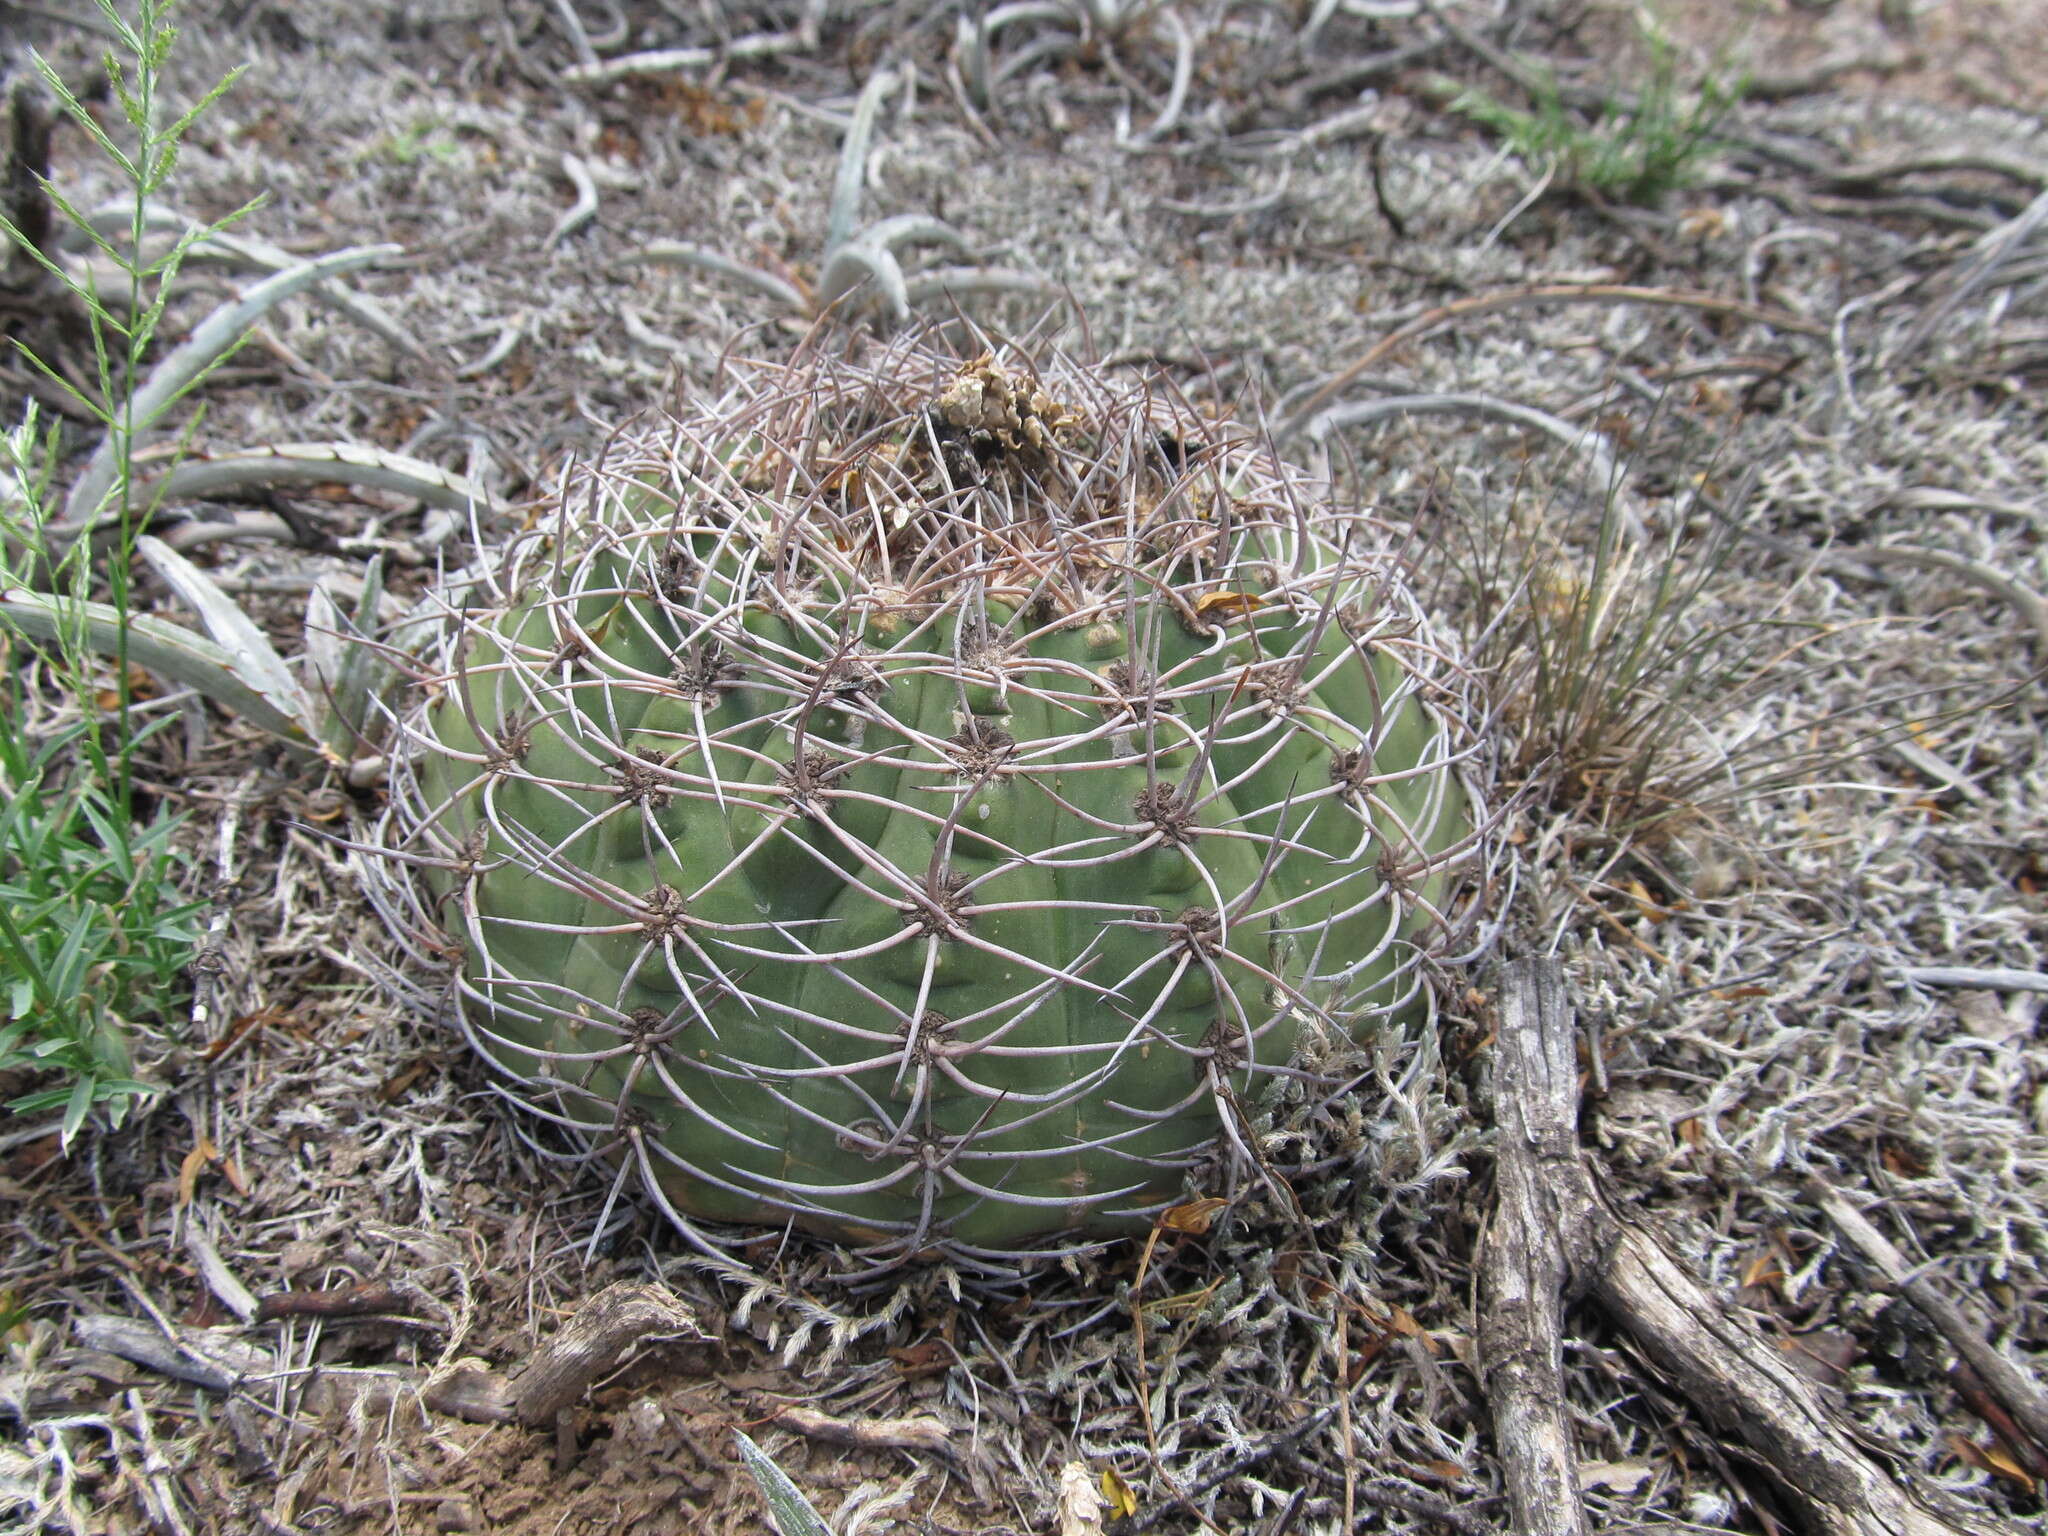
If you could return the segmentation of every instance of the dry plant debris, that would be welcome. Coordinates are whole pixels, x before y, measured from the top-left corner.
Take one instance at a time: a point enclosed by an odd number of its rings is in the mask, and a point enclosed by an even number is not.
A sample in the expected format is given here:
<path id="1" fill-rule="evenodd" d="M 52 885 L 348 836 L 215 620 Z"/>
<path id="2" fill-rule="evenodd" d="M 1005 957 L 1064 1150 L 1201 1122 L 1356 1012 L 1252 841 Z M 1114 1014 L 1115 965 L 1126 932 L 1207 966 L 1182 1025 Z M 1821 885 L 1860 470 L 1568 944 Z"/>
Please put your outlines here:
<path id="1" fill-rule="evenodd" d="M 1097 57 L 1055 16 L 1001 35 L 992 110 L 947 99 L 957 8 L 751 6 L 518 3 L 465 10 L 190 0 L 172 87 L 252 66 L 186 153 L 169 199 L 189 219 L 268 194 L 254 232 L 292 252 L 398 242 L 406 264 L 354 280 L 426 354 L 297 302 L 205 383 L 200 449 L 349 442 L 464 475 L 508 510 L 478 528 L 370 487 L 282 487 L 240 533 L 187 548 L 287 646 L 313 586 L 383 549 L 395 602 L 418 591 L 418 567 L 511 532 L 572 454 L 673 388 L 710 391 L 730 343 L 795 345 L 786 317 L 688 272 L 615 265 L 648 242 L 688 237 L 785 269 L 824 225 L 846 113 L 877 60 L 917 71 L 866 169 L 871 213 L 939 213 L 987 255 L 1063 282 L 1098 354 L 1167 369 L 1190 395 L 1287 424 L 1307 405 L 1476 394 L 1597 431 L 1626 465 L 1618 504 L 1569 447 L 1491 416 L 1409 414 L 1295 445 L 1412 533 L 1409 556 L 1478 648 L 1518 611 L 1515 566 L 1457 562 L 1472 541 L 1587 574 L 1606 526 L 1715 565 L 1677 622 L 1688 635 L 1796 624 L 1736 690 L 1678 696 L 1667 715 L 1684 802 L 1605 819 L 1529 757 L 1503 949 L 1561 954 L 1582 1025 L 1585 1145 L 1612 1196 L 1652 1222 L 1720 1304 L 1739 1308 L 1863 1437 L 1993 1525 L 2040 1530 L 2048 1454 L 1829 1217 L 1813 1181 L 1843 1195 L 2026 1374 L 2048 1359 L 2048 1079 L 2036 982 L 2048 969 L 2048 785 L 2037 655 L 2021 595 L 2048 590 L 2048 294 L 2031 206 L 2048 182 L 2037 17 L 2020 0 L 1754 9 L 1775 80 L 1731 115 L 1709 179 L 1662 209 L 1533 198 L 1530 173 L 1442 104 L 1434 72 L 1505 94 L 1513 82 L 1421 5 L 1336 4 L 1305 47 L 1282 9 L 1176 7 L 1189 49 L 1165 22 Z M 1082 1466 L 1103 1531 L 1486 1530 L 1504 1492 L 1474 1350 L 1472 1236 L 1492 1194 L 1468 1072 L 1489 1053 L 1486 973 L 1453 972 L 1433 1039 L 1375 1062 L 1353 1096 L 1276 1105 L 1260 1136 L 1278 1186 L 1193 1230 L 1061 1274 L 1028 1307 L 959 1305 L 942 1270 L 868 1298 L 814 1287 L 815 1255 L 771 1232 L 745 1255 L 762 1281 L 735 1291 L 554 1140 L 523 1137 L 423 995 L 396 1007 L 370 977 L 389 959 L 335 833 L 375 812 L 376 788 L 306 774 L 233 722 L 181 707 L 147 772 L 214 888 L 203 1028 L 140 1046 L 166 1096 L 142 1121 L 61 1157 L 47 1125 L 0 1123 L 2 1519 L 59 1531 L 758 1531 L 729 1431 L 745 1424 L 838 1532 L 1057 1530 L 1066 1468 Z M 1580 1313 L 1560 1368 L 1590 1526 L 1740 1532 L 1786 1528 L 1756 1469 Z M 647 1344 L 543 1429 L 474 1422 L 435 1407 L 517 1369 L 609 1284 L 664 1284 L 714 1337 Z M 1587 100 L 1629 77 L 1621 6 L 1440 3 L 1435 9 L 1509 60 L 1541 61 Z M 99 43 L 64 3 L 0 7 L 8 32 L 85 78 Z M 791 1406 L 842 1424 L 943 1423 L 948 1453 L 819 1439 L 775 1418 Z M 216 1390 L 92 1344 L 239 1342 Z M 110 190 L 79 136 L 59 129 L 48 151 L 55 185 L 88 208 Z M 1727 7 L 1670 4 L 1666 21 L 1704 66 Z M 689 91 L 589 68 L 670 49 Z M 0 322 L 63 356 L 63 324 L 0 295 Z M 975 320 L 1024 330 L 1039 301 L 971 295 Z M 196 266 L 171 318 L 195 324 L 221 297 Z M 10 353 L 0 395 L 63 399 Z M 1746 479 L 1742 538 L 1711 540 L 1717 513 Z M 1558 288 L 1658 298 L 1526 303 Z M 221 509 L 179 500 L 163 516 L 189 528 Z"/>

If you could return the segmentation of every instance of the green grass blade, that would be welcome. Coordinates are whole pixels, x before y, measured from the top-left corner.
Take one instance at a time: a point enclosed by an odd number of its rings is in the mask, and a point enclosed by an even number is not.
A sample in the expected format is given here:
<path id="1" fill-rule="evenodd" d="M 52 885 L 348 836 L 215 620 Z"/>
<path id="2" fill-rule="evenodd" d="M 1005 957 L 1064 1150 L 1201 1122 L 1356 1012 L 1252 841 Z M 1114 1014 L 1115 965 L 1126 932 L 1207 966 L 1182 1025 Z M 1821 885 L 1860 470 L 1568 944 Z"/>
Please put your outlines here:
<path id="1" fill-rule="evenodd" d="M 252 486 L 346 484 L 412 497 L 432 507 L 464 512 L 473 507 L 489 514 L 502 510 L 489 491 L 467 477 L 404 455 L 343 442 L 279 444 L 218 455 L 189 454 L 152 486 L 152 499 L 207 497 Z"/>
<path id="2" fill-rule="evenodd" d="M 177 625 L 148 615 L 133 615 L 127 622 L 126 650 L 130 660 L 178 685 L 192 688 L 294 747 L 305 749 L 314 745 L 295 684 L 292 697 L 276 698 L 266 691 L 262 677 L 251 673 L 237 657 L 220 646 Z M 61 641 L 77 633 L 89 650 L 110 656 L 120 653 L 122 624 L 120 612 L 105 603 L 60 601 L 24 587 L 0 587 L 0 622 L 37 641 Z"/>
<path id="3" fill-rule="evenodd" d="M 238 660 L 242 674 L 250 678 L 267 698 L 301 722 L 311 722 L 312 713 L 299 681 L 263 632 L 205 572 L 158 539 L 144 534 L 136 539 L 136 550 L 195 612 L 212 640 Z"/>
<path id="4" fill-rule="evenodd" d="M 743 1462 L 762 1494 L 778 1536 L 833 1536 L 829 1528 L 789 1477 L 743 1431 L 735 1430 L 734 1435 Z"/>
<path id="5" fill-rule="evenodd" d="M 342 250 L 299 264 L 255 285 L 239 299 L 220 307 L 195 328 L 188 339 L 163 359 L 134 393 L 128 417 L 138 433 L 153 424 L 174 402 L 230 354 L 253 324 L 279 303 L 311 285 L 401 253 L 400 245 L 383 244 Z M 52 531 L 74 535 L 93 523 L 120 477 L 120 434 L 112 434 L 102 443 L 66 499 L 63 516 Z"/>
<path id="6" fill-rule="evenodd" d="M 857 221 L 865 174 L 867 153 L 883 97 L 898 83 L 893 72 L 879 69 L 866 83 L 857 102 L 839 160 L 828 215 L 824 255 L 828 262 L 852 237 Z"/>

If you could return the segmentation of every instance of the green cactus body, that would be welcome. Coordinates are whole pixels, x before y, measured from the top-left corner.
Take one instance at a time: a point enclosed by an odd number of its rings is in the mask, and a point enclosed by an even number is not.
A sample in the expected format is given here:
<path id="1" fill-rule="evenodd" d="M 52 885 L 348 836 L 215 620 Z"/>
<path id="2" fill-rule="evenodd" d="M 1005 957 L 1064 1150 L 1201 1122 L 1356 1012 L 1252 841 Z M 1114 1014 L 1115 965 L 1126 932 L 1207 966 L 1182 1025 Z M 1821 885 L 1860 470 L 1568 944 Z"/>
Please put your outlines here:
<path id="1" fill-rule="evenodd" d="M 495 579 L 499 601 L 450 625 L 441 678 L 409 724 L 387 839 L 416 863 L 460 963 L 465 1027 L 531 1106 L 639 1162 L 676 1220 L 788 1223 L 885 1255 L 940 1251 L 987 1262 L 1071 1232 L 1086 1240 L 1141 1228 L 1208 1162 L 1245 1163 L 1241 1105 L 1296 1060 L 1305 1036 L 1357 1038 L 1420 1016 L 1423 945 L 1439 930 L 1450 870 L 1476 844 L 1457 727 L 1444 717 L 1422 621 L 1372 525 L 1304 501 L 1290 470 L 1210 424 L 1169 423 L 1141 391 L 1118 395 L 1077 369 L 1028 384 L 984 358 L 966 366 L 912 353 L 885 383 L 821 367 L 781 437 L 750 408 L 625 439 L 554 520 L 516 544 Z"/>

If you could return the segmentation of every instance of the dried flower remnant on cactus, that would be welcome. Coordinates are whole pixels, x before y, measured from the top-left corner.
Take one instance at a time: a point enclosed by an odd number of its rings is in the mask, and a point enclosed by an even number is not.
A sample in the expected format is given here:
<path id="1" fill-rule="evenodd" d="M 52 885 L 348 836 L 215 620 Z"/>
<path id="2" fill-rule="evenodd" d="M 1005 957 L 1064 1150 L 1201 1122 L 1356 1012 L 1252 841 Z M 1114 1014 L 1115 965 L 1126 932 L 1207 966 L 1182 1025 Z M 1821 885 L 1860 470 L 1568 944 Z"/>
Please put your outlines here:
<path id="1" fill-rule="evenodd" d="M 463 1026 L 522 1103 L 643 1171 L 650 1193 L 696 1243 L 720 1243 L 716 1222 L 793 1224 L 887 1261 L 932 1253 L 998 1276 L 1029 1251 L 1140 1230 L 1198 1175 L 1229 1180 L 1250 1168 L 1242 1111 L 1303 1049 L 1415 1026 L 1426 1014 L 1423 961 L 1461 925 L 1447 910 L 1456 869 L 1476 856 L 1472 742 L 1443 655 L 1372 518 L 1335 509 L 1248 435 L 1203 419 L 1159 391 L 1064 360 L 956 359 L 912 343 L 868 364 L 822 359 L 749 373 L 722 404 L 626 432 L 545 522 L 514 542 L 452 620 L 394 769 L 382 901 L 417 934 L 457 941 Z"/>

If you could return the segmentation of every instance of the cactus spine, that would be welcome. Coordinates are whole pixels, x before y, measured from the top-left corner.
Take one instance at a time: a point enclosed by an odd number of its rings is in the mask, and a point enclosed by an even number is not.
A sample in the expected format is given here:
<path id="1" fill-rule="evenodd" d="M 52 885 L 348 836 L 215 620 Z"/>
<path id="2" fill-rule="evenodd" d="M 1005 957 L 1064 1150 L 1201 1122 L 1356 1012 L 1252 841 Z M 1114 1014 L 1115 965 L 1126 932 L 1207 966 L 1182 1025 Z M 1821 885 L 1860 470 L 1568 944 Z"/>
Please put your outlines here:
<path id="1" fill-rule="evenodd" d="M 639 1165 L 656 1200 L 701 1243 L 704 1222 L 792 1223 L 887 1259 L 936 1251 L 996 1271 L 1035 1245 L 1139 1229 L 1209 1164 L 1247 1165 L 1246 1105 L 1305 1048 L 1412 1026 L 1424 1010 L 1422 961 L 1443 933 L 1450 873 L 1478 844 L 1463 763 L 1472 751 L 1440 649 L 1372 518 L 1335 510 L 1247 434 L 1077 364 L 950 359 L 913 344 L 866 368 L 835 360 L 755 373 L 719 407 L 628 431 L 450 609 L 431 684 L 405 725 L 384 837 L 411 925 L 454 960 L 466 1032 L 527 1106 Z"/>

